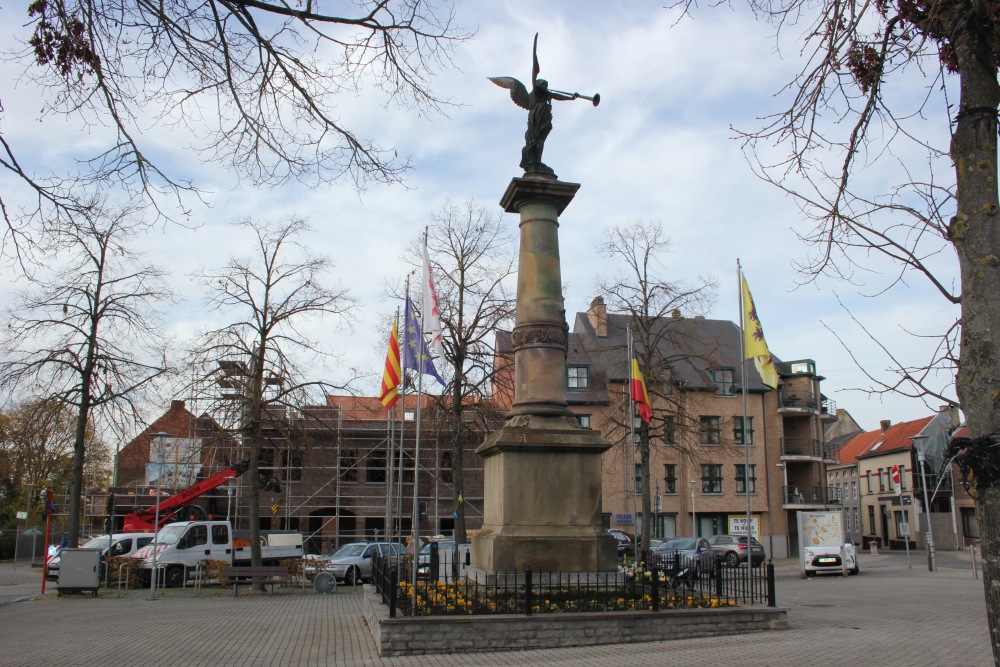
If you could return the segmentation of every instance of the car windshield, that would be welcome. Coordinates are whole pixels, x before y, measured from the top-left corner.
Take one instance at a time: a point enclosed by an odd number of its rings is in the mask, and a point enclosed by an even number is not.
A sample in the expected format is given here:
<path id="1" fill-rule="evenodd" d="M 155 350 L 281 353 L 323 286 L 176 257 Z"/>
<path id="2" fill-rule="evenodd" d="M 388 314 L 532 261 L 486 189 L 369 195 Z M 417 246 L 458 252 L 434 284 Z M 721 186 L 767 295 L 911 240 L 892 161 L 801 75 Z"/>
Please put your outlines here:
<path id="1" fill-rule="evenodd" d="M 167 526 L 159 531 L 153 541 L 158 544 L 173 545 L 179 540 L 185 529 L 185 525 L 178 525 L 176 526 Z"/>
<path id="2" fill-rule="evenodd" d="M 352 543 L 342 547 L 333 554 L 332 558 L 349 558 L 361 556 L 367 545 L 363 543 Z"/>
<path id="3" fill-rule="evenodd" d="M 109 537 L 106 535 L 94 538 L 83 544 L 82 548 L 106 548 L 109 543 Z"/>
<path id="4" fill-rule="evenodd" d="M 439 551 L 442 549 L 454 549 L 454 541 L 438 541 L 437 543 Z M 424 544 L 419 553 L 423 555 L 429 554 L 431 549 L 431 542 L 429 542 Z"/>
<path id="5" fill-rule="evenodd" d="M 658 547 L 661 550 L 694 550 L 696 545 L 696 538 L 677 538 L 666 541 Z"/>

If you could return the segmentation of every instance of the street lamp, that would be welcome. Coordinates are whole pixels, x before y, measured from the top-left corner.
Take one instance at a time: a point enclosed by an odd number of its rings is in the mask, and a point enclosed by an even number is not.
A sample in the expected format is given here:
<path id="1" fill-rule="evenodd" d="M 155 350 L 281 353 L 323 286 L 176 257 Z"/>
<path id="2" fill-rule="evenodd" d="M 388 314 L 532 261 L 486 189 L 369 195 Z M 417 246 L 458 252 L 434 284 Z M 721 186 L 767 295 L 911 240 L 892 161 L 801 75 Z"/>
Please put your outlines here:
<path id="1" fill-rule="evenodd" d="M 929 571 L 933 572 L 936 571 L 936 557 L 933 536 L 932 525 L 925 470 L 926 462 L 925 455 L 926 441 L 929 436 L 921 435 L 911 436 L 913 443 L 917 450 L 918 461 L 920 468 L 922 484 L 922 494 L 927 524 L 927 537 L 928 563 Z"/>
<path id="2" fill-rule="evenodd" d="M 157 591 L 157 579 L 158 575 L 157 566 L 157 555 L 156 536 L 159 530 L 159 511 L 161 483 L 164 461 L 164 454 L 165 438 L 170 434 L 163 432 L 160 432 L 151 434 L 151 443 L 154 439 L 158 442 L 157 463 L 157 472 L 154 520 L 154 536 L 152 546 L 153 550 L 152 557 L 151 586 L 151 599 L 156 599 Z"/>
<path id="3" fill-rule="evenodd" d="M 692 536 L 697 537 L 696 517 L 695 502 L 695 487 L 697 480 L 690 480 L 691 486 L 691 503 L 692 525 Z"/>

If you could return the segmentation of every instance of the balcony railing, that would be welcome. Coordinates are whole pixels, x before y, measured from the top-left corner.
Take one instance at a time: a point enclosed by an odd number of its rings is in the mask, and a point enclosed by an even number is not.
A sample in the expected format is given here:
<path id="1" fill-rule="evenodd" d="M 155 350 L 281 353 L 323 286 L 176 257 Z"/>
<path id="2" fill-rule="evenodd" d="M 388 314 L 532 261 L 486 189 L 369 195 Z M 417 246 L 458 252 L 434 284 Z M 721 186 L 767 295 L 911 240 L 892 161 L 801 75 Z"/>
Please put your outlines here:
<path id="1" fill-rule="evenodd" d="M 817 439 L 806 437 L 797 437 L 793 436 L 781 438 L 781 453 L 785 456 L 802 456 L 819 457 L 823 456 L 823 450 L 822 443 Z"/>
<path id="2" fill-rule="evenodd" d="M 819 486 L 788 485 L 783 487 L 783 505 L 842 505 L 841 490 L 834 487 L 826 488 Z"/>

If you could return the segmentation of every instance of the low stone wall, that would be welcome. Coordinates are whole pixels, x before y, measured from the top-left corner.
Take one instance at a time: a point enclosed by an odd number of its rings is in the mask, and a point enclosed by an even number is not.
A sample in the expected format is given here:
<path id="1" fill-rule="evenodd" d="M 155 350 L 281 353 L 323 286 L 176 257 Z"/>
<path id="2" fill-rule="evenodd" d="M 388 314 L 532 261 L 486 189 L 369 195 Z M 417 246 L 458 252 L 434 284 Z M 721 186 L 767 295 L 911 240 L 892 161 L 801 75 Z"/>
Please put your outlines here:
<path id="1" fill-rule="evenodd" d="M 671 640 L 787 629 L 787 610 L 782 608 L 752 607 L 714 608 L 641 612 L 541 614 L 529 616 L 500 615 L 484 616 L 388 617 L 388 610 L 370 585 L 365 587 L 364 611 L 367 624 L 382 657 L 443 653 L 455 651 L 484 651 L 550 648 Z"/>

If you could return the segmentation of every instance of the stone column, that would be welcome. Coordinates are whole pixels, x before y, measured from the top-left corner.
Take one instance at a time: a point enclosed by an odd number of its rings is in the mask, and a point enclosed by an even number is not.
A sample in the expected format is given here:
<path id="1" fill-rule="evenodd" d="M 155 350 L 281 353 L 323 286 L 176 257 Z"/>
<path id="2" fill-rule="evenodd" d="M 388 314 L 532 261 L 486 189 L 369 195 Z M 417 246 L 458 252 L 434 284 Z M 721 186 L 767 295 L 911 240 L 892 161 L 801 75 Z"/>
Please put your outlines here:
<path id="1" fill-rule="evenodd" d="M 514 178 L 500 203 L 507 212 L 520 214 L 520 246 L 515 327 L 513 333 L 515 393 L 514 404 L 505 426 L 488 437 L 476 453 L 484 458 L 484 524 L 472 541 L 473 567 L 488 573 L 522 573 L 528 566 L 537 572 L 610 572 L 616 570 L 617 552 L 614 539 L 602 528 L 602 455 L 611 445 L 596 431 L 580 427 L 565 403 L 568 330 L 562 296 L 558 236 L 558 215 L 568 206 L 580 185 L 541 176 Z"/>

